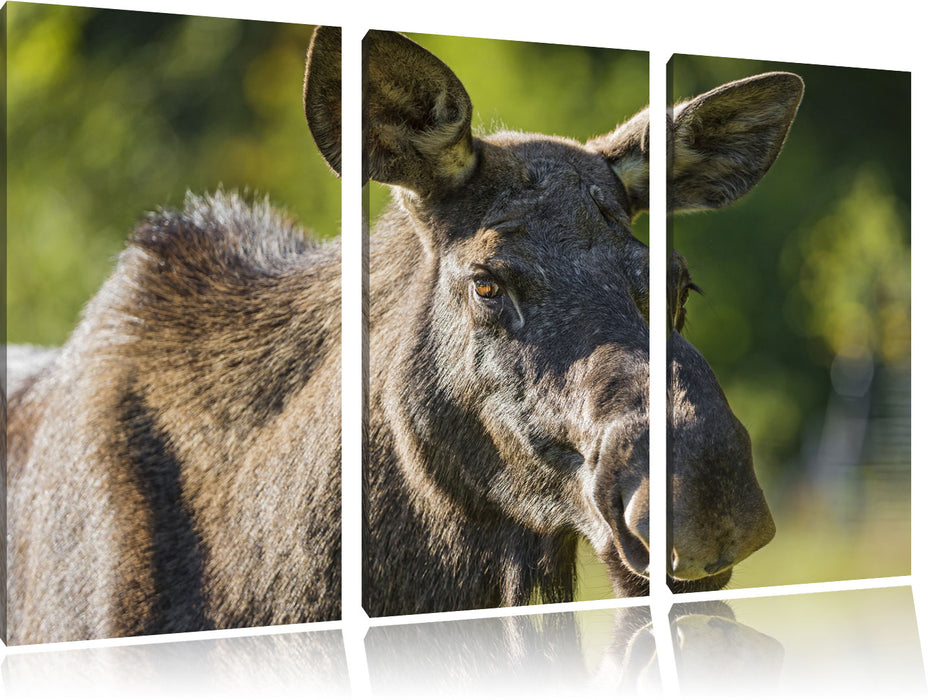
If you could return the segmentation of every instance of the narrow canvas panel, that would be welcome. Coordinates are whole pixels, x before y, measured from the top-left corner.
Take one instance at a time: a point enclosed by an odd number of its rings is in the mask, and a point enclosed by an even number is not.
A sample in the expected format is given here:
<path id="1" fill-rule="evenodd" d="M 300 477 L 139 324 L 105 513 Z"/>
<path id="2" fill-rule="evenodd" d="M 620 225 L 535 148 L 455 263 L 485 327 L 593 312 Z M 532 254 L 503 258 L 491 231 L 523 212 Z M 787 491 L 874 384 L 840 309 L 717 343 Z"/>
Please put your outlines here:
<path id="1" fill-rule="evenodd" d="M 339 29 L 322 30 L 302 104 L 306 55 L 313 27 L 221 19 L 11 3 L 6 9 L 7 241 L 7 410 L 8 644 L 25 644 L 337 619 L 340 615 L 340 406 L 339 247 L 336 241 L 341 184 L 314 148 L 341 131 L 330 117 L 340 113 Z"/>
<path id="2" fill-rule="evenodd" d="M 364 39 L 364 156 L 369 224 L 368 435 L 364 481 L 364 609 L 373 616 L 420 613 L 646 594 L 648 494 L 648 258 L 646 215 L 648 203 L 647 117 L 648 55 L 640 52 L 373 31 Z"/>
<path id="3" fill-rule="evenodd" d="M 721 212 L 671 218 L 669 230 L 673 253 L 670 282 L 682 336 L 671 336 L 671 373 L 692 373 L 685 358 L 705 356 L 731 409 L 705 410 L 713 403 L 698 403 L 691 418 L 680 395 L 671 392 L 670 421 L 677 424 L 669 443 L 671 562 L 675 591 L 689 589 L 709 576 L 731 578 L 732 588 L 906 575 L 910 570 L 910 73 L 679 55 L 668 64 L 672 103 L 681 105 L 686 97 L 706 92 L 707 100 L 675 108 L 668 194 L 672 210 L 728 207 Z M 696 507 L 690 511 L 679 504 L 699 467 L 685 461 L 684 445 L 694 429 L 701 429 L 707 443 L 729 456 L 707 476 L 740 484 L 733 500 L 714 500 L 704 485 L 695 486 Z M 733 170 L 727 162 L 744 165 L 728 185 L 739 198 L 718 199 L 711 187 L 712 172 Z M 684 535 L 690 522 L 705 522 L 705 542 Z M 806 87 L 791 126 L 785 125 L 800 81 Z M 741 120 L 754 128 L 750 137 L 739 138 Z M 727 83 L 735 87 L 708 92 Z"/>

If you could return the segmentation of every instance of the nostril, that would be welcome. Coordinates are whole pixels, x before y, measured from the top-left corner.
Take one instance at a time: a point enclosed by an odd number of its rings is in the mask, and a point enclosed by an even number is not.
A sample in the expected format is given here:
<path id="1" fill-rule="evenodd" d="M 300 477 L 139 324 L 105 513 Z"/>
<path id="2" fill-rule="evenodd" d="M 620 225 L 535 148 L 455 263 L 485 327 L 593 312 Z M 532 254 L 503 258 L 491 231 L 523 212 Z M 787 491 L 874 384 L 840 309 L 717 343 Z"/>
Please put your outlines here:
<path id="1" fill-rule="evenodd" d="M 640 540 L 644 547 L 649 548 L 649 498 L 648 489 L 643 485 L 627 501 L 624 513 L 624 521 L 629 531 Z"/>
<path id="2" fill-rule="evenodd" d="M 704 567 L 706 572 L 711 575 L 718 573 L 732 566 L 734 562 L 734 556 L 728 555 L 724 555 L 719 561 L 709 564 Z"/>
<path id="3" fill-rule="evenodd" d="M 649 562 L 649 511 L 646 485 L 641 485 L 629 497 L 619 492 L 616 499 L 618 506 L 617 514 L 609 519 L 618 555 L 630 570 L 645 577 Z"/>

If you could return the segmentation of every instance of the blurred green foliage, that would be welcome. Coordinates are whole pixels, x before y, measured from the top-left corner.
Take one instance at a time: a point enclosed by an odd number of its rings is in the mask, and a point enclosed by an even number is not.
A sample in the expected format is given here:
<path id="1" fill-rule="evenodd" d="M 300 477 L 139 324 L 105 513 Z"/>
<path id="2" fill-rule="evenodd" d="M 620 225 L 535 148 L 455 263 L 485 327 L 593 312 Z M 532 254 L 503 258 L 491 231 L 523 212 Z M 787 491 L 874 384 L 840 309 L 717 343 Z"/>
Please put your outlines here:
<path id="1" fill-rule="evenodd" d="M 879 362 L 903 366 L 909 365 L 910 256 L 910 79 L 907 73 L 676 55 L 670 64 L 674 103 L 731 80 L 771 70 L 790 70 L 805 78 L 805 96 L 782 154 L 760 185 L 735 205 L 717 213 L 677 216 L 671 221 L 672 244 L 687 257 L 695 280 L 705 292 L 691 301 L 685 335 L 709 359 L 738 414 L 751 431 L 758 460 L 768 473 L 796 456 L 803 421 L 824 406 L 829 389 L 829 368 L 836 355 L 872 355 Z"/>
<path id="2" fill-rule="evenodd" d="M 8 341 L 60 345 L 76 322 L 81 307 L 103 281 L 136 221 L 146 212 L 161 207 L 181 207 L 186 191 L 201 192 L 223 188 L 268 197 L 320 237 L 337 235 L 340 211 L 340 183 L 318 154 L 306 125 L 302 103 L 303 65 L 312 27 L 293 25 L 32 4 L 7 3 L 7 152 L 8 186 L 7 239 Z"/>
<path id="3" fill-rule="evenodd" d="M 789 320 L 801 323 L 801 333 L 819 342 L 830 354 L 855 358 L 873 355 L 888 364 L 904 364 L 909 360 L 910 338 L 910 256 L 906 223 L 902 220 L 900 203 L 875 169 L 866 167 L 857 171 L 828 214 L 813 224 L 807 235 L 801 235 L 783 251 L 783 272 L 796 283 Z"/>
<path id="4" fill-rule="evenodd" d="M 412 39 L 444 60 L 461 80 L 473 102 L 475 131 L 483 133 L 505 129 L 567 136 L 582 141 L 609 131 L 647 105 L 649 92 L 647 53 L 588 47 L 418 34 L 406 34 Z"/>

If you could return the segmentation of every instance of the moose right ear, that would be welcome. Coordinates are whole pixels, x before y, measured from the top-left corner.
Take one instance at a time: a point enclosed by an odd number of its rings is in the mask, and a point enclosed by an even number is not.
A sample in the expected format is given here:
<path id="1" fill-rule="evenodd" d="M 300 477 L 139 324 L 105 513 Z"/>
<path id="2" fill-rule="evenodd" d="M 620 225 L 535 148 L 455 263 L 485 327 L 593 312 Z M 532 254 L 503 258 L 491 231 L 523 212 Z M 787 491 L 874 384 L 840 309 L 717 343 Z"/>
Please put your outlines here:
<path id="1" fill-rule="evenodd" d="M 304 101 L 307 123 L 317 146 L 332 170 L 340 176 L 341 170 L 341 28 L 320 26 L 314 31 L 308 51 L 304 88 Z"/>
<path id="2" fill-rule="evenodd" d="M 455 186 L 469 176 L 476 162 L 470 129 L 472 106 L 467 91 L 449 67 L 430 52 L 398 33 L 371 30 L 364 39 L 365 83 L 365 172 L 369 178 L 383 183 L 403 186 L 423 196 Z"/>
<path id="3" fill-rule="evenodd" d="M 718 208 L 731 203 L 749 191 L 764 175 L 778 156 L 797 111 L 804 91 L 803 80 L 795 74 L 784 72 L 762 74 L 725 84 L 673 108 L 670 137 L 668 207 L 671 211 Z"/>

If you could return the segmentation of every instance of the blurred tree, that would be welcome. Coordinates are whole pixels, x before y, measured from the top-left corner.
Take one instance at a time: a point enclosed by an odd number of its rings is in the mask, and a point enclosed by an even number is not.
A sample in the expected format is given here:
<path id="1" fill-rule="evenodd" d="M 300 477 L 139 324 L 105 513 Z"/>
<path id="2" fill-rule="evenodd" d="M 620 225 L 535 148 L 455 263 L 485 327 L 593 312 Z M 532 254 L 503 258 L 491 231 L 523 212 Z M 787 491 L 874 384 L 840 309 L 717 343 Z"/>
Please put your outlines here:
<path id="1" fill-rule="evenodd" d="M 910 350 L 910 251 L 905 239 L 906 224 L 901 220 L 898 203 L 889 187 L 874 170 L 863 169 L 856 172 L 830 212 L 790 242 L 785 251 L 783 270 L 790 281 L 798 281 L 790 296 L 790 323 L 797 322 L 801 333 L 819 341 L 831 357 L 869 358 L 875 356 L 883 363 L 903 365 L 908 362 Z"/>

